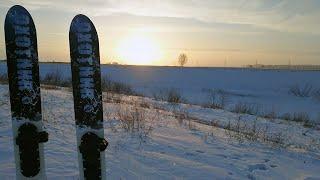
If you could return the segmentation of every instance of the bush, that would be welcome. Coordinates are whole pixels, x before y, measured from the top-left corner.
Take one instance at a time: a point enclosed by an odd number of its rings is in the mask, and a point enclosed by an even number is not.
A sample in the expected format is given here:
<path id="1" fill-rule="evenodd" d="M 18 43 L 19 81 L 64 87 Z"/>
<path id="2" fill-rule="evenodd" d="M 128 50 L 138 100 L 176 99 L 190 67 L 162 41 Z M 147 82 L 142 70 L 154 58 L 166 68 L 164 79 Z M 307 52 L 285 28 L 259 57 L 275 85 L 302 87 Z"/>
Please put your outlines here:
<path id="1" fill-rule="evenodd" d="M 311 84 L 308 83 L 303 86 L 297 85 L 299 84 L 294 85 L 289 88 L 289 94 L 291 94 L 298 97 L 310 97 L 312 95 L 313 87 Z"/>
<path id="2" fill-rule="evenodd" d="M 306 112 L 300 112 L 298 113 L 294 113 L 292 120 L 293 121 L 298 122 L 302 122 L 304 127 L 309 128 L 314 127 L 316 124 L 313 122 L 311 120 L 309 116 Z"/>
<path id="3" fill-rule="evenodd" d="M 287 137 L 283 132 L 271 132 L 268 126 L 266 124 L 265 128 L 261 127 L 260 128 L 257 124 L 258 119 L 254 120 L 254 122 L 248 122 L 244 119 L 243 121 L 240 115 L 237 121 L 232 123 L 229 120 L 229 123 L 224 127 L 226 135 L 232 138 L 238 140 L 240 144 L 241 143 L 245 140 L 253 141 L 257 141 L 260 140 L 267 143 L 270 143 L 277 146 L 284 146 L 286 141 Z"/>
<path id="4" fill-rule="evenodd" d="M 283 114 L 280 118 L 285 120 L 298 122 L 302 122 L 304 127 L 309 128 L 314 127 L 318 124 L 316 122 L 312 122 L 312 121 L 309 116 L 306 112 L 296 112 L 292 115 L 288 113 Z"/>
<path id="5" fill-rule="evenodd" d="M 52 85 L 64 87 L 71 87 L 72 85 L 72 83 L 71 78 L 67 79 L 63 77 L 61 72 L 57 69 L 56 71 L 50 72 L 46 74 L 44 78 L 41 79 L 41 83 L 44 84 L 48 85 Z"/>
<path id="6" fill-rule="evenodd" d="M 152 92 L 152 96 L 155 100 L 160 101 L 167 101 L 166 92 L 165 90 L 161 89 L 159 90 L 157 90 Z"/>
<path id="7" fill-rule="evenodd" d="M 138 107 L 138 105 L 135 106 L 131 108 L 129 107 L 123 107 L 121 106 L 117 113 L 120 123 L 121 127 L 127 132 L 132 133 L 136 133 L 142 138 L 146 137 L 150 135 L 153 129 L 152 127 L 152 123 L 148 124 L 147 123 L 147 117 L 144 110 Z"/>
<path id="8" fill-rule="evenodd" d="M 233 108 L 232 112 L 239 113 L 254 115 L 258 114 L 259 111 L 258 106 L 251 104 L 239 102 L 240 103 L 235 104 L 234 108 Z"/>
<path id="9" fill-rule="evenodd" d="M 277 113 L 274 107 L 272 107 L 271 111 L 267 113 L 266 113 L 262 116 L 265 118 L 274 120 L 275 119 L 278 117 L 277 114 Z"/>
<path id="10" fill-rule="evenodd" d="M 209 101 L 206 105 L 205 103 L 205 107 L 213 108 L 218 109 L 224 109 L 227 103 L 228 99 L 228 93 L 225 91 L 221 89 L 204 89 L 206 90 L 202 90 L 207 93 L 208 99 Z"/>
<path id="11" fill-rule="evenodd" d="M 310 121 L 309 115 L 305 112 L 296 112 L 293 114 L 292 121 L 299 122 L 306 122 Z"/>
<path id="12" fill-rule="evenodd" d="M 155 100 L 166 101 L 172 103 L 182 103 L 186 102 L 186 101 L 181 94 L 181 93 L 178 89 L 172 88 L 168 89 L 163 89 L 156 91 L 153 92 L 153 97 Z"/>
<path id="13" fill-rule="evenodd" d="M 290 113 L 286 113 L 282 115 L 281 116 L 280 118 L 288 121 L 291 120 L 292 117 L 291 117 Z"/>
<path id="14" fill-rule="evenodd" d="M 113 93 L 129 95 L 137 95 L 137 94 L 130 85 L 124 83 L 118 82 L 116 82 L 112 80 L 107 76 L 103 76 L 101 80 L 101 87 L 102 91 L 113 92 Z"/>
<path id="15" fill-rule="evenodd" d="M 177 89 L 173 89 L 173 88 L 169 90 L 168 93 L 167 97 L 167 101 L 171 103 L 179 103 L 183 102 L 181 94 Z"/>

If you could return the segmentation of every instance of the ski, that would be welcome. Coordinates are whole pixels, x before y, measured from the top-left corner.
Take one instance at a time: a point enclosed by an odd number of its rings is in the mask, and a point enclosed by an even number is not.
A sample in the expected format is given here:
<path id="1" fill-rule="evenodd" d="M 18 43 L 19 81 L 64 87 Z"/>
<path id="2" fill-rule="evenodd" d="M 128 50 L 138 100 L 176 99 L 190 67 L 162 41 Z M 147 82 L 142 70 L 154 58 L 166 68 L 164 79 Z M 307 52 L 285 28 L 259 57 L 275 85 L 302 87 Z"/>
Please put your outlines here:
<path id="1" fill-rule="evenodd" d="M 69 37 L 71 62 L 72 78 L 74 105 L 76 128 L 80 177 L 80 179 L 106 179 L 105 170 L 105 160 L 104 151 L 109 143 L 104 139 L 103 118 L 102 97 L 99 47 L 98 36 L 95 27 L 88 17 L 82 15 L 78 15 L 73 18 L 70 28 Z"/>
<path id="2" fill-rule="evenodd" d="M 6 16 L 5 23 L 5 35 L 7 62 L 12 118 L 12 124 L 16 170 L 17 179 L 46 179 L 43 148 L 43 142 L 48 142 L 48 133 L 43 131 L 43 127 L 41 109 L 41 105 L 40 88 L 38 63 L 37 40 L 35 26 L 31 16 L 26 9 L 17 5 L 10 8 Z"/>

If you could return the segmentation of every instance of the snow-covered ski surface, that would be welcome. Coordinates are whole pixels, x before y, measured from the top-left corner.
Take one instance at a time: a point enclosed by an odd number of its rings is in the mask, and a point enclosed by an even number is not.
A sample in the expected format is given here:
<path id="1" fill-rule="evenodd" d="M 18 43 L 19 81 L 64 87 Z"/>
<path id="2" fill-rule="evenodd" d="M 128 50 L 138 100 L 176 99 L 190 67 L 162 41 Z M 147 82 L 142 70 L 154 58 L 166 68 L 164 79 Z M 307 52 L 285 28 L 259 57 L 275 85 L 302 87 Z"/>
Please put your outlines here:
<path id="1" fill-rule="evenodd" d="M 108 179 L 320 179 L 320 173 L 320 131 L 315 128 L 305 128 L 302 124 L 278 120 L 268 120 L 252 116 L 235 114 L 222 110 L 206 109 L 199 106 L 185 105 L 174 105 L 157 101 L 147 98 L 124 96 L 117 100 L 109 100 L 118 97 L 103 93 L 104 125 L 105 136 L 109 142 L 109 146 L 105 153 L 106 159 L 106 173 Z M 75 179 L 79 178 L 76 141 L 76 132 L 74 118 L 72 94 L 69 89 L 42 89 L 41 93 L 44 124 L 51 137 L 44 148 L 45 152 L 46 173 L 48 179 Z M 10 179 L 15 178 L 15 169 L 12 140 L 9 94 L 7 85 L 0 85 L 0 179 Z M 241 138 L 222 128 L 229 123 L 236 123 L 240 119 L 242 123 L 247 122 L 261 128 L 267 126 L 270 130 L 266 134 L 281 134 L 282 140 L 279 144 L 257 140 L 251 141 Z M 141 118 L 145 120 L 142 131 L 127 132 L 118 119 L 137 112 Z M 185 115 L 183 118 L 179 117 L 181 113 Z"/>

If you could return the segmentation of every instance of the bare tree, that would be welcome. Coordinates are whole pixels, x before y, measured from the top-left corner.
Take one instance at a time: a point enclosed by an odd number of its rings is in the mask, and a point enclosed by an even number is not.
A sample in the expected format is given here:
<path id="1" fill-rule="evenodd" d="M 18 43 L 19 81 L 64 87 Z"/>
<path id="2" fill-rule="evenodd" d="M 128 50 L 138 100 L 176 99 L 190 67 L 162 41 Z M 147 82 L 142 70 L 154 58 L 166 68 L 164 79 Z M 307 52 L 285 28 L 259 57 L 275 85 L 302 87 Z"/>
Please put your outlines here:
<path id="1" fill-rule="evenodd" d="M 187 55 L 184 53 L 183 53 L 179 55 L 178 62 L 181 67 L 182 67 L 187 63 L 188 59 Z"/>

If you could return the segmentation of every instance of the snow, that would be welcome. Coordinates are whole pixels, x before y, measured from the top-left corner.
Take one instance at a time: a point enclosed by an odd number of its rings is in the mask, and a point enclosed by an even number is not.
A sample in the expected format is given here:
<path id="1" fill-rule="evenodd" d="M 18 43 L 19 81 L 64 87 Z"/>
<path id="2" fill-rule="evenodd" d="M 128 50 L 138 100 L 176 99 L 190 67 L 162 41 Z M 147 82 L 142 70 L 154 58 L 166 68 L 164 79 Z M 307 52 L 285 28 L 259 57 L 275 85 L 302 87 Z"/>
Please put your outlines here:
<path id="1" fill-rule="evenodd" d="M 270 112 L 275 111 L 279 117 L 286 113 L 295 113 L 306 112 L 312 120 L 317 121 L 320 117 L 319 111 L 320 101 L 310 97 L 303 98 L 294 96 L 288 93 L 291 86 L 298 85 L 303 88 L 306 84 L 312 85 L 314 90 L 320 90 L 320 78 L 315 78 L 320 76 L 320 71 L 266 70 L 241 69 L 223 68 L 188 68 L 166 67 L 150 67 L 128 66 L 117 66 L 101 65 L 102 76 L 108 75 L 113 80 L 129 84 L 137 91 L 147 96 L 152 97 L 153 93 L 163 89 L 174 88 L 180 91 L 183 96 L 191 103 L 196 104 L 203 104 L 208 102 L 208 93 L 204 93 L 204 89 L 222 89 L 228 93 L 228 100 L 226 108 L 229 110 L 236 104 L 240 102 L 251 104 L 258 106 L 262 114 L 266 114 Z M 40 63 L 40 76 L 43 77 L 50 72 L 57 72 L 67 78 L 71 78 L 71 69 L 70 64 L 52 64 Z M 1 72 L 6 73 L 6 63 L 0 63 L 0 68 Z"/>
<path id="2" fill-rule="evenodd" d="M 175 105 L 146 98 L 130 96 L 121 96 L 120 103 L 107 101 L 110 95 L 103 93 L 104 109 L 104 122 L 105 138 L 110 142 L 105 154 L 106 171 L 108 179 L 320 179 L 319 169 L 320 165 L 320 133 L 318 129 L 305 128 L 302 124 L 275 119 L 269 120 L 253 116 L 236 114 L 223 110 L 206 109 L 199 106 L 183 104 Z M 49 90 L 42 87 L 41 93 L 44 125 L 49 134 L 49 140 L 44 146 L 47 179 L 78 179 L 78 168 L 76 140 L 76 131 L 74 117 L 72 94 L 68 89 Z M 15 179 L 15 169 L 13 151 L 8 85 L 0 85 L 0 147 L 0 179 Z M 250 124 L 257 118 L 257 126 L 269 125 L 271 133 L 283 132 L 284 128 L 288 130 L 288 139 L 281 147 L 261 140 L 251 141 L 246 140 L 240 141 L 231 137 L 223 127 L 229 122 L 237 122 L 239 115 L 241 120 L 246 121 Z M 122 128 L 117 117 L 118 113 L 135 108 L 143 102 L 149 104 L 150 108 L 142 108 L 147 125 L 152 127 L 152 132 L 146 137 L 138 133 L 129 133 Z M 175 117 L 176 113 L 187 113 L 187 118 L 181 122 Z M 214 126 L 206 125 L 211 122 L 218 124 Z"/>

